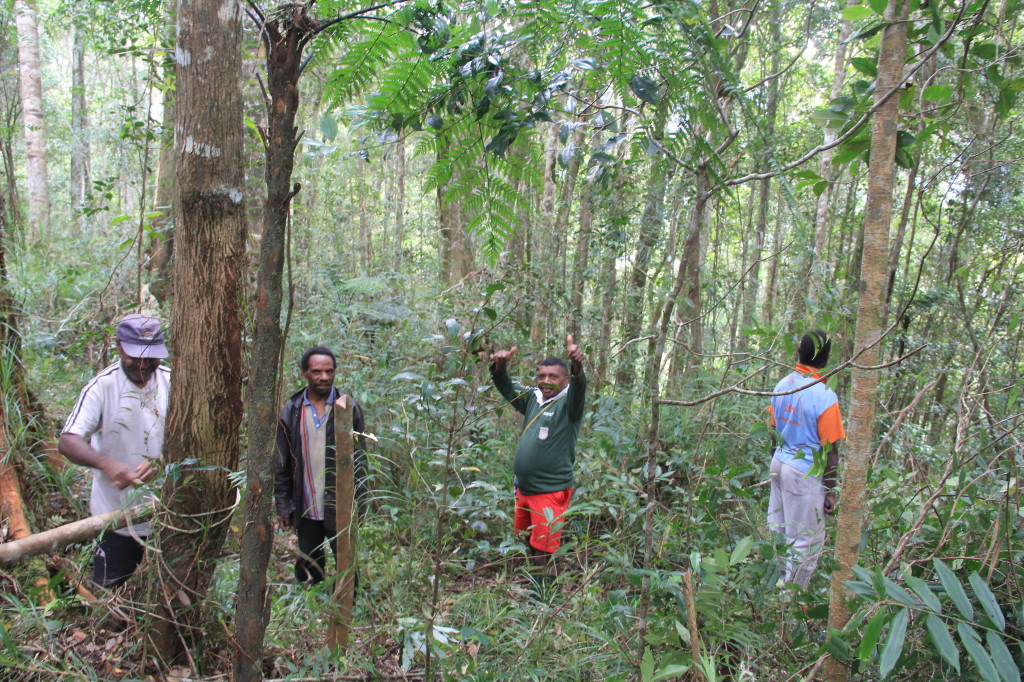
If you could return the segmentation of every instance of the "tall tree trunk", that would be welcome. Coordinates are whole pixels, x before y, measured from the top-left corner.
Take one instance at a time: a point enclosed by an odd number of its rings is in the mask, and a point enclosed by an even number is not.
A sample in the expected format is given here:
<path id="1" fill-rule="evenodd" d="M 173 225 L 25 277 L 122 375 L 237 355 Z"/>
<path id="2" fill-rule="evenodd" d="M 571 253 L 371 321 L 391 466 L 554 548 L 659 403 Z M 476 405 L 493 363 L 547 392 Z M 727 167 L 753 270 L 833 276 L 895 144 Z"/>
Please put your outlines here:
<path id="1" fill-rule="evenodd" d="M 27 174 L 29 202 L 29 221 L 37 237 L 44 237 L 47 233 L 49 214 L 49 198 L 45 127 L 43 113 L 43 104 L 40 59 L 39 35 L 36 9 L 33 0 L 15 0 L 14 4 L 19 50 L 20 91 L 27 149 Z"/>
<path id="2" fill-rule="evenodd" d="M 829 230 L 829 209 L 833 184 L 838 175 L 832 168 L 831 160 L 834 151 L 830 148 L 821 153 L 818 174 L 828 183 L 817 199 L 815 211 L 815 231 L 814 246 L 810 256 L 810 281 L 808 289 L 808 296 L 815 308 L 823 306 L 822 295 L 826 278 L 823 270 L 826 266 L 825 251 Z M 841 95 L 846 76 L 846 44 L 852 31 L 852 21 L 842 19 L 833 65 L 833 76 L 831 92 L 831 100 Z M 829 145 L 835 140 L 837 133 L 836 128 L 825 128 L 823 144 Z M 847 6 L 858 5 L 858 0 L 848 0 Z"/>
<path id="3" fill-rule="evenodd" d="M 542 344 L 548 332 L 552 286 L 557 280 L 556 265 L 558 261 L 559 238 L 555 233 L 555 204 L 556 188 L 554 176 L 558 137 L 557 126 L 551 126 L 549 130 L 549 139 L 544 158 L 544 169 L 540 210 L 540 229 L 535 235 L 533 253 L 531 278 L 538 283 L 533 288 L 537 298 L 532 308 L 530 339 L 535 344 Z"/>
<path id="4" fill-rule="evenodd" d="M 174 215 L 173 206 L 176 193 L 174 132 L 175 110 L 175 96 L 173 87 L 168 87 L 173 81 L 173 71 L 164 71 L 164 87 L 160 88 L 163 99 L 160 143 L 157 159 L 155 198 L 154 211 L 161 213 L 150 222 L 153 230 L 149 247 L 149 263 L 150 291 L 159 302 L 170 301 L 172 276 L 171 268 L 174 243 Z M 175 5 L 174 0 L 165 0 L 164 11 L 167 19 L 165 40 L 169 46 L 174 43 L 174 25 L 170 18 L 174 16 Z"/>
<path id="5" fill-rule="evenodd" d="M 235 495 L 227 475 L 238 467 L 239 429 L 242 414 L 240 289 L 245 265 L 244 243 L 245 221 L 241 79 L 241 6 L 234 3 L 196 3 L 178 0 L 178 13 L 176 138 L 177 173 L 175 291 L 180 304 L 172 308 L 171 327 L 174 338 L 173 377 L 163 454 L 170 471 L 163 485 L 155 541 L 159 552 L 151 554 L 132 580 L 137 589 L 154 585 L 150 611 L 154 614 L 154 644 L 160 655 L 173 659 L 194 641 L 199 607 L 205 597 L 227 531 Z M 200 462 L 201 468 L 191 469 L 190 462 Z"/>
<path id="6" fill-rule="evenodd" d="M 247 422 L 246 489 L 236 605 L 237 648 L 233 668 L 236 682 L 262 679 L 263 645 L 270 605 L 267 593 L 267 570 L 273 542 L 272 514 L 277 406 L 279 402 L 279 370 L 283 342 L 280 321 L 283 293 L 282 281 L 285 244 L 291 201 L 299 187 L 291 184 L 298 133 L 295 123 L 299 102 L 299 86 L 303 48 L 315 33 L 318 23 L 306 13 L 309 5 L 294 5 L 290 14 L 275 14 L 261 26 L 266 58 L 268 93 L 266 130 L 263 136 L 265 146 L 267 195 L 263 209 L 263 229 L 257 278 L 256 326 L 251 365 L 253 369 Z"/>
<path id="7" fill-rule="evenodd" d="M 85 49 L 84 30 L 78 23 L 82 21 L 80 5 L 75 4 L 75 17 L 72 24 L 72 74 L 71 113 L 71 191 L 72 233 L 80 233 L 86 219 L 82 211 L 90 184 L 89 163 L 90 149 L 86 102 L 85 67 L 84 62 Z"/>
<path id="8" fill-rule="evenodd" d="M 370 273 L 372 264 L 372 239 L 367 208 L 367 196 L 369 192 L 369 185 L 366 175 L 367 160 L 359 156 L 356 161 L 358 169 L 358 186 L 359 236 L 359 270 L 360 276 L 365 277 Z"/>
<path id="9" fill-rule="evenodd" d="M 440 231 L 440 245 L 441 281 L 443 286 L 448 287 L 460 281 L 471 271 L 473 264 L 472 244 L 461 209 L 460 203 L 447 196 L 448 191 L 454 180 L 453 178 L 447 182 L 438 184 L 436 195 L 439 227 Z M 442 157 L 450 144 L 446 141 L 440 141 L 438 155 Z"/>
<path id="10" fill-rule="evenodd" d="M 687 236 L 684 243 L 681 269 L 686 274 L 686 300 L 680 307 L 686 309 L 685 331 L 689 341 L 690 358 L 687 366 L 701 364 L 699 356 L 703 351 L 701 276 L 701 265 L 702 237 L 706 221 L 707 211 L 709 180 L 706 167 L 703 163 L 697 168 L 695 180 L 695 202 L 690 218 Z M 672 300 L 670 307 L 674 306 L 676 300 Z"/>
<path id="11" fill-rule="evenodd" d="M 586 278 L 586 273 L 589 266 L 589 254 L 593 220 L 594 192 L 593 184 L 589 179 L 584 185 L 579 200 L 580 204 L 578 223 L 578 231 L 574 253 L 571 280 L 570 319 L 570 333 L 576 336 L 580 336 L 584 296 L 584 289 Z"/>
<path id="12" fill-rule="evenodd" d="M 645 314 L 644 303 L 647 296 L 648 276 L 654 251 L 662 236 L 664 221 L 664 197 L 676 163 L 659 150 L 656 154 L 652 166 L 639 227 L 638 241 L 633 263 L 629 286 L 626 291 L 622 337 L 624 342 L 630 345 L 621 352 L 616 372 L 616 387 L 623 395 L 630 394 L 636 370 L 637 351 L 644 346 L 634 341 L 641 335 Z M 667 115 L 669 98 L 665 96 L 656 114 L 651 136 L 660 143 L 663 136 L 665 120 Z"/>
<path id="13" fill-rule="evenodd" d="M 404 248 L 403 244 L 404 240 L 405 224 L 404 220 L 406 193 L 405 186 L 406 164 L 405 133 L 401 132 L 398 136 L 395 146 L 395 181 L 394 222 L 394 257 L 393 262 L 395 272 L 400 272 Z"/>
<path id="14" fill-rule="evenodd" d="M 899 95 L 893 91 L 901 80 L 905 57 L 909 3 L 905 0 L 891 0 L 884 17 L 889 23 L 883 31 L 879 52 L 876 100 L 890 96 L 877 110 L 873 117 L 868 186 L 865 209 L 863 250 L 854 352 L 865 351 L 858 358 L 858 366 L 876 365 L 881 355 L 880 349 L 887 268 L 889 230 L 893 209 L 894 164 L 899 117 Z M 842 629 L 848 623 L 850 594 L 842 582 L 853 578 L 852 568 L 857 562 L 868 508 L 866 490 L 867 475 L 871 456 L 878 376 L 877 371 L 854 368 L 850 395 L 850 422 L 842 476 L 842 498 L 839 503 L 835 553 L 837 568 L 832 577 L 829 622 L 829 628 Z M 843 662 L 829 656 L 825 665 L 825 677 L 831 681 L 848 679 L 849 670 Z"/>

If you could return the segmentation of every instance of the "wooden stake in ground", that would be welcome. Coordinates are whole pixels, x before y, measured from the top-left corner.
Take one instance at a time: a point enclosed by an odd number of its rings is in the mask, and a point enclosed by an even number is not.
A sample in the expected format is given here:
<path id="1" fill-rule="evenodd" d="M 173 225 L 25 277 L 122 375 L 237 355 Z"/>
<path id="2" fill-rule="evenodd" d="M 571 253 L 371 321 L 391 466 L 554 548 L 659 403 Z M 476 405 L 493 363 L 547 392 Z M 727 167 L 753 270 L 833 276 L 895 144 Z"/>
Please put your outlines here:
<path id="1" fill-rule="evenodd" d="M 333 598 L 336 609 L 334 618 L 328 629 L 327 644 L 329 648 L 342 651 L 347 648 L 353 608 L 355 580 L 355 548 L 357 515 L 355 511 L 355 480 L 353 454 L 354 450 L 352 433 L 353 425 L 353 402 L 343 395 L 335 403 L 334 410 L 336 454 L 335 460 L 336 472 L 336 508 L 335 512 L 337 537 L 336 565 L 339 578 L 336 582 Z"/>

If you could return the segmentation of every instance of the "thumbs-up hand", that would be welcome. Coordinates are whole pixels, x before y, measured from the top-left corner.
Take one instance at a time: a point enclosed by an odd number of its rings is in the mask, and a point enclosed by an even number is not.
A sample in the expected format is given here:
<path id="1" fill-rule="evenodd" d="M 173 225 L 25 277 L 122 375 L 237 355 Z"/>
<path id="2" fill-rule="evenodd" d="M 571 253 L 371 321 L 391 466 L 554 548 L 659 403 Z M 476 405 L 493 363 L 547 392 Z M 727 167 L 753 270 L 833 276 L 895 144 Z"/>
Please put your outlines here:
<path id="1" fill-rule="evenodd" d="M 574 341 L 572 335 L 567 335 L 566 340 L 568 357 L 570 358 L 571 364 L 571 373 L 574 375 L 578 375 L 582 368 L 585 357 L 579 346 Z"/>
<path id="2" fill-rule="evenodd" d="M 517 346 L 513 346 L 510 350 L 497 350 L 490 355 L 490 360 L 495 366 L 496 370 L 504 370 L 512 356 L 517 351 Z"/>

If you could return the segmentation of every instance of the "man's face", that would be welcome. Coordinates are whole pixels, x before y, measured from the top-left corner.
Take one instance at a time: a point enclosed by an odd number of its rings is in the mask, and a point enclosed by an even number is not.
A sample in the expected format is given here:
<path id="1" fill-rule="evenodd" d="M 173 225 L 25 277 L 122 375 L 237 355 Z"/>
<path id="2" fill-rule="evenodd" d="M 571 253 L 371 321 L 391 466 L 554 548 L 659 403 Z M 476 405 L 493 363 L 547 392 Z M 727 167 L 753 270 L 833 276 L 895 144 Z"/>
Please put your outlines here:
<path id="1" fill-rule="evenodd" d="M 316 354 L 309 358 L 308 368 L 301 373 L 307 381 L 308 391 L 319 397 L 328 397 L 334 382 L 335 374 L 334 360 L 329 356 Z"/>
<path id="2" fill-rule="evenodd" d="M 154 358 L 138 358 L 130 356 L 124 351 L 119 341 L 116 347 L 120 357 L 121 367 L 127 378 L 139 387 L 145 386 L 160 364 L 160 359 Z"/>
<path id="3" fill-rule="evenodd" d="M 563 368 L 557 365 L 539 365 L 536 378 L 538 387 L 542 395 L 545 400 L 549 399 L 559 393 L 567 387 L 569 383 L 569 379 L 567 371 Z"/>

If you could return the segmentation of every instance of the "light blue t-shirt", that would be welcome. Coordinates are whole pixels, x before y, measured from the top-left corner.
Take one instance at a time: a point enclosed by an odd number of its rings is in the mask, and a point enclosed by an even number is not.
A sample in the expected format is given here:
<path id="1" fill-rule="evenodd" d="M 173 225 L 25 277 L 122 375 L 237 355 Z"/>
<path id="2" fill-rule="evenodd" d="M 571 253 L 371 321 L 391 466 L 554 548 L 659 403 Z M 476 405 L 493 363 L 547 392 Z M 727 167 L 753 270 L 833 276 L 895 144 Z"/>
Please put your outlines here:
<path id="1" fill-rule="evenodd" d="M 774 457 L 804 473 L 809 472 L 813 464 L 814 452 L 820 449 L 822 442 L 832 443 L 845 437 L 836 394 L 821 381 L 819 370 L 799 364 L 796 369 L 778 383 L 774 392 L 785 392 L 807 386 L 803 390 L 785 395 L 771 397 L 771 423 L 783 437 L 783 443 L 774 451 Z"/>

